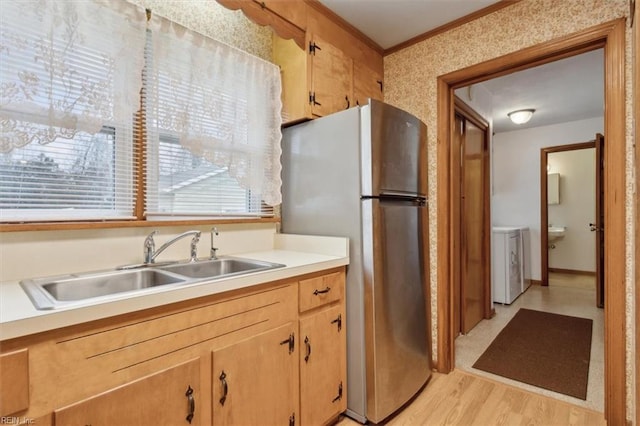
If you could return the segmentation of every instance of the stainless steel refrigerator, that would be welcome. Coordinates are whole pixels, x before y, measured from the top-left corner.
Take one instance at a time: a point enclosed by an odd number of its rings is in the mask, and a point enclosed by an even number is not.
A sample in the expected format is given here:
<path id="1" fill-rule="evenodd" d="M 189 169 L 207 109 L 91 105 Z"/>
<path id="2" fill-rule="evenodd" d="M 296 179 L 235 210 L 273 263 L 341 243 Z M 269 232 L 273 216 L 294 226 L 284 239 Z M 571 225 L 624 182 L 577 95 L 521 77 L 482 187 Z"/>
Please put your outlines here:
<path id="1" fill-rule="evenodd" d="M 311 121 L 283 129 L 282 177 L 283 181 L 282 231 L 288 233 L 349 237 L 350 263 L 347 270 L 346 296 L 347 324 L 347 415 L 361 422 L 381 422 L 409 400 L 424 386 L 431 374 L 427 294 L 428 259 L 426 235 L 428 226 L 427 203 L 427 163 L 426 126 L 417 118 L 402 110 L 372 99 L 367 105 L 353 108 Z"/>

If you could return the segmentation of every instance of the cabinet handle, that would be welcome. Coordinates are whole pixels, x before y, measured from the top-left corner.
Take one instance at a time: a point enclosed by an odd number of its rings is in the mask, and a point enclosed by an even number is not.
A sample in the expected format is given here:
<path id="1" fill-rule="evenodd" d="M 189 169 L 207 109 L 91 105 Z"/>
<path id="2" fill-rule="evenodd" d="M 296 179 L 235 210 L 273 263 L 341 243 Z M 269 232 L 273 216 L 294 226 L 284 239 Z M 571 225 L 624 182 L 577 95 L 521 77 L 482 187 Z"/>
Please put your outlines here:
<path id="1" fill-rule="evenodd" d="M 228 394 L 228 385 L 226 379 L 226 375 L 224 371 L 223 370 L 219 378 L 223 388 L 223 394 L 219 401 L 221 405 L 224 405 Z"/>
<path id="2" fill-rule="evenodd" d="M 332 404 L 333 403 L 342 399 L 343 391 L 343 387 L 342 382 L 340 382 L 338 390 L 338 395 L 332 400 Z"/>
<path id="3" fill-rule="evenodd" d="M 349 109 L 350 107 L 350 101 L 348 97 L 349 96 L 345 96 L 345 99 L 347 103 L 346 109 Z"/>
<path id="4" fill-rule="evenodd" d="M 306 336 L 304 341 L 306 348 L 306 354 L 304 358 L 305 362 L 308 362 L 309 358 L 311 354 L 311 347 L 309 338 Z"/>
<path id="5" fill-rule="evenodd" d="M 313 294 L 317 296 L 317 295 L 322 294 L 328 293 L 331 289 L 331 288 L 327 286 L 325 289 L 321 290 L 316 289 L 313 293 Z"/>
<path id="6" fill-rule="evenodd" d="M 186 396 L 188 400 L 189 412 L 186 418 L 186 419 L 190 425 L 191 424 L 194 416 L 195 410 L 195 400 L 193 394 L 193 390 L 189 385 L 185 395 Z"/>
<path id="7" fill-rule="evenodd" d="M 332 321 L 331 320 L 331 324 L 337 324 L 338 330 L 339 332 L 341 329 L 342 323 L 341 314 L 339 314 L 337 318 Z"/>
<path id="8" fill-rule="evenodd" d="M 293 333 L 289 335 L 289 338 L 280 342 L 280 345 L 283 345 L 288 344 L 289 348 L 288 347 L 289 353 L 289 354 L 293 353 L 295 346 L 295 338 Z"/>
<path id="9" fill-rule="evenodd" d="M 378 83 L 380 87 L 380 90 L 382 93 L 383 89 L 383 82 L 381 80 L 377 80 L 377 84 Z"/>
<path id="10" fill-rule="evenodd" d="M 266 7 L 266 5 L 264 1 L 263 0 L 260 4 L 261 8 L 264 10 Z"/>

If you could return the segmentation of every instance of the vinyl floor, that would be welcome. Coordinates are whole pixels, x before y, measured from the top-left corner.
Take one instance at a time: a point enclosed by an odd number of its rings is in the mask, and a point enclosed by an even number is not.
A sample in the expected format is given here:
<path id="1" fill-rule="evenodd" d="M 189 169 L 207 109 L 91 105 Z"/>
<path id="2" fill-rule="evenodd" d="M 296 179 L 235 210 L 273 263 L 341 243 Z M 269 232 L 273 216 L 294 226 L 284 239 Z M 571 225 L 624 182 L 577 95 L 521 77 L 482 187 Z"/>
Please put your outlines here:
<path id="1" fill-rule="evenodd" d="M 586 282 L 594 278 L 586 276 L 574 276 L 567 278 L 550 273 L 550 286 L 544 287 L 535 285 L 530 288 L 510 305 L 494 304 L 496 315 L 490 320 L 483 320 L 466 335 L 459 336 L 455 341 L 456 368 L 540 394 L 568 402 L 572 404 L 600 412 L 604 412 L 604 311 L 596 307 L 595 285 L 591 285 Z M 511 380 L 472 368 L 473 364 L 518 310 L 520 308 L 525 308 L 585 318 L 593 319 L 593 332 L 586 401 Z"/>

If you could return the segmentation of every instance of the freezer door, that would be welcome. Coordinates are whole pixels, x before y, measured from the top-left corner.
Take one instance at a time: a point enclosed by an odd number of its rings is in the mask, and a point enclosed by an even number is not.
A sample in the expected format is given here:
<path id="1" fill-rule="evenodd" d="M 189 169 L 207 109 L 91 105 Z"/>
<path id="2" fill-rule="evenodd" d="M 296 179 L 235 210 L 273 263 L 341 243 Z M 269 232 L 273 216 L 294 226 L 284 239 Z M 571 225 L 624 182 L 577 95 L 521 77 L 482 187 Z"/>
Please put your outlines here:
<path id="1" fill-rule="evenodd" d="M 362 202 L 363 220 L 363 249 L 365 304 L 365 338 L 366 352 L 367 418 L 374 423 L 380 422 L 398 409 L 420 390 L 431 374 L 429 337 L 426 283 L 428 259 L 426 238 L 427 222 L 427 208 L 412 202 L 386 201 L 365 198 Z"/>
<path id="2" fill-rule="evenodd" d="M 361 144 L 363 195 L 399 194 L 403 195 L 414 194 L 425 196 L 427 192 L 427 164 L 426 125 L 414 116 L 404 111 L 379 101 L 371 100 L 369 104 L 361 108 L 362 139 Z"/>

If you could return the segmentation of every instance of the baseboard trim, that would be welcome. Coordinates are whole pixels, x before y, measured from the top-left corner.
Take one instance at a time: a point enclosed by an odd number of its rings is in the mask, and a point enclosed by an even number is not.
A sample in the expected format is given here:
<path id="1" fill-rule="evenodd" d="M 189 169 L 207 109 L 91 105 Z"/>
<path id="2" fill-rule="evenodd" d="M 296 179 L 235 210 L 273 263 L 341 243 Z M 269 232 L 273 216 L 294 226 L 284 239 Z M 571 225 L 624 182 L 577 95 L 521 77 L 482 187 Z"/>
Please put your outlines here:
<path id="1" fill-rule="evenodd" d="M 568 269 L 558 268 L 548 268 L 548 272 L 562 273 L 566 274 L 579 275 L 596 276 L 596 272 L 592 271 L 585 271 Z"/>
<path id="2" fill-rule="evenodd" d="M 536 285 L 540 286 L 542 285 L 542 281 L 541 280 L 537 280 L 532 279 L 528 280 L 531 286 L 532 285 Z"/>

